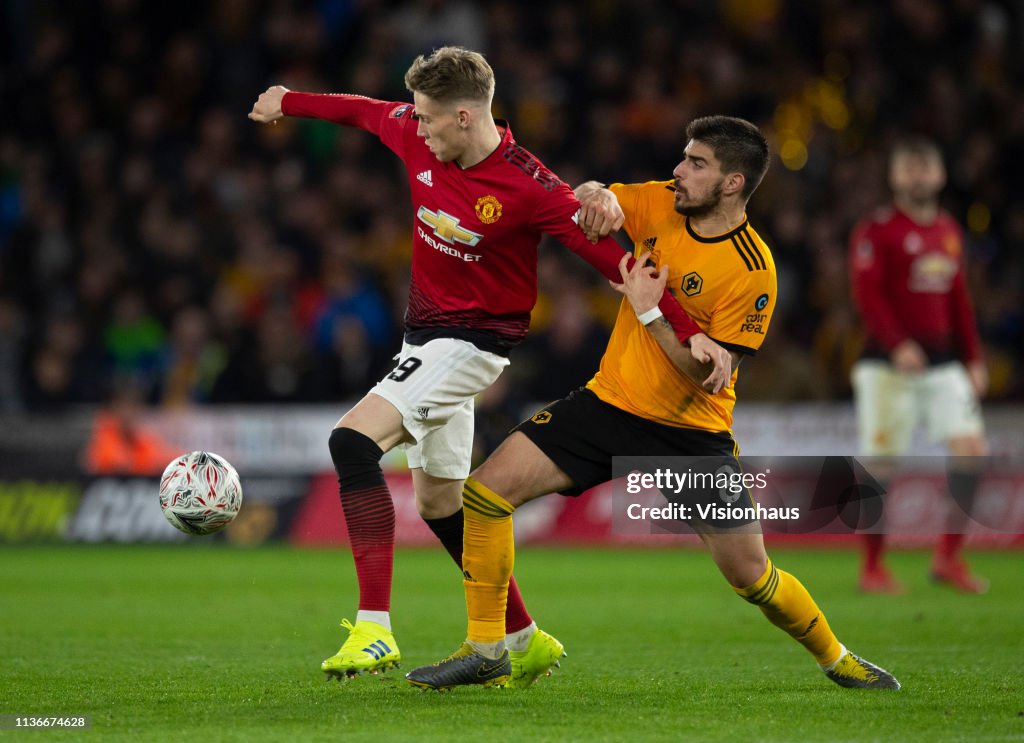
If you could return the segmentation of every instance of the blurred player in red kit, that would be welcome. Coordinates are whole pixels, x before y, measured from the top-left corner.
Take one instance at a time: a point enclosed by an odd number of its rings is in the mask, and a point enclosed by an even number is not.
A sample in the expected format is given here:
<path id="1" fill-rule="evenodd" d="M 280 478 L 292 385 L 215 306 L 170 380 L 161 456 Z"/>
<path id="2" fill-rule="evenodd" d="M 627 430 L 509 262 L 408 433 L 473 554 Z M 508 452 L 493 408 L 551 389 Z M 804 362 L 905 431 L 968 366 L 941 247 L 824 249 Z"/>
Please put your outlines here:
<path id="1" fill-rule="evenodd" d="M 591 245 L 577 225 L 579 204 L 571 189 L 514 140 L 508 123 L 491 118 L 494 73 L 480 53 L 446 46 L 414 61 L 404 77 L 414 102 L 388 102 L 354 95 L 297 93 L 275 85 L 259 96 L 249 118 L 270 124 L 285 116 L 311 117 L 360 128 L 378 136 L 405 164 L 414 209 L 412 267 L 404 341 L 396 367 L 342 418 L 330 435 L 330 452 L 339 476 L 339 492 L 355 561 L 360 595 L 356 624 L 342 623 L 351 633 L 338 653 L 322 663 L 322 670 L 335 677 L 390 668 L 401 658 L 391 629 L 390 604 L 394 546 L 394 506 L 379 463 L 383 453 L 399 445 L 406 446 L 419 512 L 461 569 L 463 538 L 462 487 L 471 465 L 474 397 L 493 383 L 509 363 L 508 352 L 526 336 L 537 291 L 537 248 L 542 232 L 554 236 L 612 280 L 621 280 L 617 264 L 624 252 L 611 237 Z M 512 686 L 527 685 L 562 656 L 562 645 L 534 625 L 517 590 L 511 585 L 505 626 L 513 658 Z M 729 353 L 708 338 L 667 291 L 658 305 L 697 361 L 715 365 L 705 384 L 716 393 L 732 374 Z"/>
<path id="2" fill-rule="evenodd" d="M 894 201 L 862 220 L 851 235 L 850 260 L 853 291 L 866 333 L 865 349 L 852 374 L 861 453 L 871 457 L 897 457 L 907 452 L 914 427 L 923 422 L 932 441 L 944 442 L 951 456 L 948 481 L 952 499 L 949 530 L 963 532 L 978 479 L 976 468 L 960 457 L 983 457 L 987 452 L 979 401 L 988 387 L 987 370 L 965 280 L 962 230 L 950 215 L 939 207 L 938 199 L 947 177 L 939 147 L 927 139 L 914 137 L 896 143 L 889 161 L 889 181 Z M 968 593 L 984 593 L 988 582 L 971 574 L 962 556 L 964 533 L 948 533 L 940 536 L 931 570 L 932 579 Z M 858 586 L 865 592 L 898 593 L 903 589 L 883 564 L 884 534 L 864 535 L 864 557 Z"/>

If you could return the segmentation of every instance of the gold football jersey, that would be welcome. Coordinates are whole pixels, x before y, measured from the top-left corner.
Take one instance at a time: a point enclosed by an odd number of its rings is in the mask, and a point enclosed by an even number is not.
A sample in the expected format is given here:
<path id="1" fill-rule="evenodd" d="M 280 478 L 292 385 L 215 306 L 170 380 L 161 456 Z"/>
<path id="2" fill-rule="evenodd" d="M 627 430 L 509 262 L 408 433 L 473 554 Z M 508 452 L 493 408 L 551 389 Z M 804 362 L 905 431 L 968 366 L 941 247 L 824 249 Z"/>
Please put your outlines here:
<path id="1" fill-rule="evenodd" d="M 747 355 L 754 355 L 765 337 L 776 302 L 776 269 L 769 249 L 746 220 L 725 234 L 709 236 L 697 234 L 686 217 L 675 212 L 670 180 L 631 185 L 615 184 L 611 186 L 625 213 L 624 228 L 634 243 L 634 256 L 650 249 L 656 266 L 669 265 L 668 287 L 705 333 L 723 347 Z M 733 374 L 730 385 L 712 396 L 674 366 L 650 333 L 639 322 L 627 299 L 623 299 L 600 369 L 587 385 L 601 400 L 634 414 L 663 424 L 718 432 L 731 430 L 738 368 Z"/>

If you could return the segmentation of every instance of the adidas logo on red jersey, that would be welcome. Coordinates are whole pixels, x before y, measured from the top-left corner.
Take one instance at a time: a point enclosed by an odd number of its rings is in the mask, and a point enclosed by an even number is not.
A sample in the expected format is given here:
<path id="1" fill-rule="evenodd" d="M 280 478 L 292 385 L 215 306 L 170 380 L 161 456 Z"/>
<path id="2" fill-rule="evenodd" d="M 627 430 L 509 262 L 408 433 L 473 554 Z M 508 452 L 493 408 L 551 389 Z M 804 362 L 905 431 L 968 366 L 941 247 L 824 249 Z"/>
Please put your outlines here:
<path id="1" fill-rule="evenodd" d="M 429 169 L 420 173 L 416 176 L 417 180 L 418 180 L 428 186 L 432 186 L 432 173 Z"/>

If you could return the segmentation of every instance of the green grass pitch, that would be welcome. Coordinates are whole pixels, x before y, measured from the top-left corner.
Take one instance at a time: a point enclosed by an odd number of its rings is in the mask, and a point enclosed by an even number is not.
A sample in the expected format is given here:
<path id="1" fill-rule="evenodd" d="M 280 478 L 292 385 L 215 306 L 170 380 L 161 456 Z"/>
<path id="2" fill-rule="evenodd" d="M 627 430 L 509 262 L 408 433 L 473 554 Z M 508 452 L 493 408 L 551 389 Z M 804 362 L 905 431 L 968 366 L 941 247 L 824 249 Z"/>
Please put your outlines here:
<path id="1" fill-rule="evenodd" d="M 804 650 L 731 592 L 704 553 L 690 550 L 520 549 L 517 570 L 535 619 L 564 642 L 569 654 L 555 675 L 522 692 L 464 687 L 442 695 L 409 688 L 398 671 L 339 684 L 325 682 L 318 666 L 344 639 L 337 622 L 355 610 L 355 575 L 347 551 L 293 550 L 285 547 L 252 549 L 190 546 L 8 547 L 0 549 L 0 714 L 91 714 L 89 731 L 0 731 L 9 739 L 184 740 L 191 741 L 436 740 L 879 740 L 1024 740 L 1024 571 L 1020 553 L 977 553 L 972 564 L 994 584 L 988 596 L 961 596 L 927 583 L 928 554 L 894 553 L 891 564 L 911 590 L 906 597 L 862 597 L 854 591 L 856 555 L 843 551 L 772 551 L 778 565 L 798 575 L 813 593 L 842 641 L 861 655 L 893 671 L 905 686 L 899 693 L 842 690 L 825 679 Z M 465 618 L 460 578 L 442 550 L 400 551 L 396 560 L 393 615 L 405 670 L 446 656 L 464 636 Z"/>

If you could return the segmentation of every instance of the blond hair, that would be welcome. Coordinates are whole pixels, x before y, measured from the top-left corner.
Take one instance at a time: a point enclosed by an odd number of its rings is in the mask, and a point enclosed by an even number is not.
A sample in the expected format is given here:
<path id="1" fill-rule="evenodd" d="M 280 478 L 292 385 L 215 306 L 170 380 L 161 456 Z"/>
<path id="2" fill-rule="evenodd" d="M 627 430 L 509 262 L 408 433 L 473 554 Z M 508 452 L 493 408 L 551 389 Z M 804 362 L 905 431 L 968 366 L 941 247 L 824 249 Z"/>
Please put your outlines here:
<path id="1" fill-rule="evenodd" d="M 434 50 L 431 54 L 418 56 L 405 74 L 405 83 L 408 90 L 419 93 L 439 102 L 448 103 L 459 101 L 470 101 L 490 104 L 493 96 L 495 83 L 493 70 L 481 54 L 461 47 L 447 46 Z"/>

